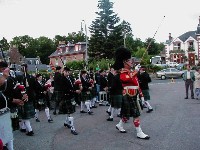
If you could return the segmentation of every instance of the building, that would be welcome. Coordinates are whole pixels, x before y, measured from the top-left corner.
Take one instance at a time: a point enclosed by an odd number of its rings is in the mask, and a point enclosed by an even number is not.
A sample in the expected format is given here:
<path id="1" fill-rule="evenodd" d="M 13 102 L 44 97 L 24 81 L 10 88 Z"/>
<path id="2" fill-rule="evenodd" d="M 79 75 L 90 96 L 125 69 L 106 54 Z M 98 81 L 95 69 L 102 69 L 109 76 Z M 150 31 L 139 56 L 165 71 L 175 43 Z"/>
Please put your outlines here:
<path id="1" fill-rule="evenodd" d="M 169 62 L 186 63 L 193 65 L 197 64 L 200 57 L 200 15 L 199 17 L 199 22 L 197 26 L 197 30 L 193 31 L 189 31 L 183 34 L 176 38 L 171 37 L 171 33 L 169 33 L 169 39 L 165 41 L 165 46 L 166 60 L 171 61 Z"/>
<path id="2" fill-rule="evenodd" d="M 50 60 L 50 64 L 53 66 L 62 66 L 66 64 L 67 62 L 76 61 L 80 61 L 85 60 L 86 48 L 86 42 L 79 42 L 75 44 L 72 44 L 68 42 L 67 46 L 65 43 L 66 42 L 59 42 L 58 48 L 57 48 L 55 52 L 54 52 L 49 56 Z"/>
<path id="3" fill-rule="evenodd" d="M 21 64 L 26 63 L 28 67 L 29 72 L 30 71 L 34 71 L 32 72 L 36 71 L 47 70 L 49 68 L 48 65 L 44 64 L 41 63 L 40 58 L 41 57 L 31 58 L 27 58 L 21 54 L 19 52 L 18 48 L 15 46 L 11 46 L 9 50 L 5 51 L 3 51 L 3 55 L 1 52 L 0 55 L 0 60 L 1 60 L 5 61 L 4 60 L 9 64 L 10 68 L 14 68 L 16 70 L 20 70 L 21 68 Z"/>

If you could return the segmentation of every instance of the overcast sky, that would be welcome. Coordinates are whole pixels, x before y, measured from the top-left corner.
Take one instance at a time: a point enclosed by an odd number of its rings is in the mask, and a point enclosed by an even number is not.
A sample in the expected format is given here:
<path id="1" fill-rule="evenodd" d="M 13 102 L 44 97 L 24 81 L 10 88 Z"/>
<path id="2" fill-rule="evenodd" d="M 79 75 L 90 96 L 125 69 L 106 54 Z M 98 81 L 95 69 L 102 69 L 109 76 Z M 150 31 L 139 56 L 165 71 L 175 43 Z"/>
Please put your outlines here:
<path id="1" fill-rule="evenodd" d="M 56 35 L 67 35 L 68 33 L 80 31 L 81 25 L 81 20 L 85 20 L 87 28 L 96 17 L 96 15 L 98 0 L 0 0 L 0 40 L 4 37 L 10 41 L 13 37 L 18 36 L 28 35 L 34 38 L 37 38 L 41 36 L 52 38 Z M 178 0 L 110 0 L 114 3 L 113 7 L 115 13 L 117 13 L 121 20 L 124 20 L 130 23 L 135 38 L 139 38 L 143 41 L 149 37 L 153 37 L 156 32 L 155 39 L 158 42 L 163 42 L 168 38 L 169 32 L 175 38 L 188 31 L 195 31 L 199 22 L 200 10 L 200 0 L 192 0 L 188 1 Z"/>

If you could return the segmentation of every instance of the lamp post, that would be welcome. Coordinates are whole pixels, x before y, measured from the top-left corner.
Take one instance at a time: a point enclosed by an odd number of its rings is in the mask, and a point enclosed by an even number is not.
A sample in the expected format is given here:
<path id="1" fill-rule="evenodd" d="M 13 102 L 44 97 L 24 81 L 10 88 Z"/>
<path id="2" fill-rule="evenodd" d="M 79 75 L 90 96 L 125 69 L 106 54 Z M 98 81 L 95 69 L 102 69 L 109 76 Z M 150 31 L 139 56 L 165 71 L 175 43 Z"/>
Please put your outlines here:
<path id="1" fill-rule="evenodd" d="M 126 32 L 124 32 L 124 47 L 126 47 Z"/>
<path id="2" fill-rule="evenodd" d="M 85 25 L 85 31 L 86 37 L 85 41 L 86 39 L 86 45 L 85 56 L 86 68 L 88 65 L 88 47 L 87 43 L 88 45 L 87 33 L 87 29 L 86 25 L 85 20 L 81 20 L 83 21 Z"/>

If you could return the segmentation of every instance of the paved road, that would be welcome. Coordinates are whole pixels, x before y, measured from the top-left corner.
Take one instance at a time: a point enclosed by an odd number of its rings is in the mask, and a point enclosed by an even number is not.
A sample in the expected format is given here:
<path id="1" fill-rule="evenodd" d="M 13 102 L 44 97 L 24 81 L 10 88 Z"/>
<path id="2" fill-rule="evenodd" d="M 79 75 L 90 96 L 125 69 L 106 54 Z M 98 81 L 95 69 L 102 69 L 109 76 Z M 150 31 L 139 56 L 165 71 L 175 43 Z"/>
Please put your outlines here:
<path id="1" fill-rule="evenodd" d="M 75 136 L 71 134 L 69 129 L 63 127 L 63 123 L 66 115 L 61 115 L 53 116 L 54 123 L 48 123 L 42 110 L 40 118 L 41 122 L 37 123 L 32 118 L 31 122 L 35 133 L 34 137 L 29 137 L 19 131 L 14 131 L 15 142 L 14 140 L 15 150 L 81 150 L 124 150 L 122 149 L 131 150 L 200 150 L 200 110 L 200 100 L 184 99 L 184 82 L 179 82 L 172 83 L 168 82 L 164 83 L 154 83 L 150 84 L 151 103 L 155 110 L 151 114 L 147 114 L 144 110 L 142 113 L 141 120 L 141 124 L 143 131 L 151 136 L 150 140 L 141 140 L 136 138 L 136 132 L 133 126 L 132 120 L 130 120 L 125 124 L 126 134 L 119 133 L 115 128 L 115 126 L 118 122 L 119 118 L 115 117 L 113 122 L 106 121 L 107 117 L 106 110 L 107 106 L 101 106 L 93 110 L 95 115 L 90 116 L 86 114 L 79 114 L 79 107 L 74 115 L 75 119 L 75 125 L 79 135 Z"/>

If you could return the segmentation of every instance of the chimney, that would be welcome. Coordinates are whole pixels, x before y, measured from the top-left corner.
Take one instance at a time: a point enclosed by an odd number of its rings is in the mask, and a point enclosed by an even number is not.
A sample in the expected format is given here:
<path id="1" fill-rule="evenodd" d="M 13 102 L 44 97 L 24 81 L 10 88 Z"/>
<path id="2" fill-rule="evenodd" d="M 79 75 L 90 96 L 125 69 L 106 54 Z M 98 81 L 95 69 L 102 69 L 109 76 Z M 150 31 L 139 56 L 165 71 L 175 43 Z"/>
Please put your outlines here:
<path id="1" fill-rule="evenodd" d="M 171 41 L 172 40 L 171 33 L 169 33 L 169 40 Z"/>

